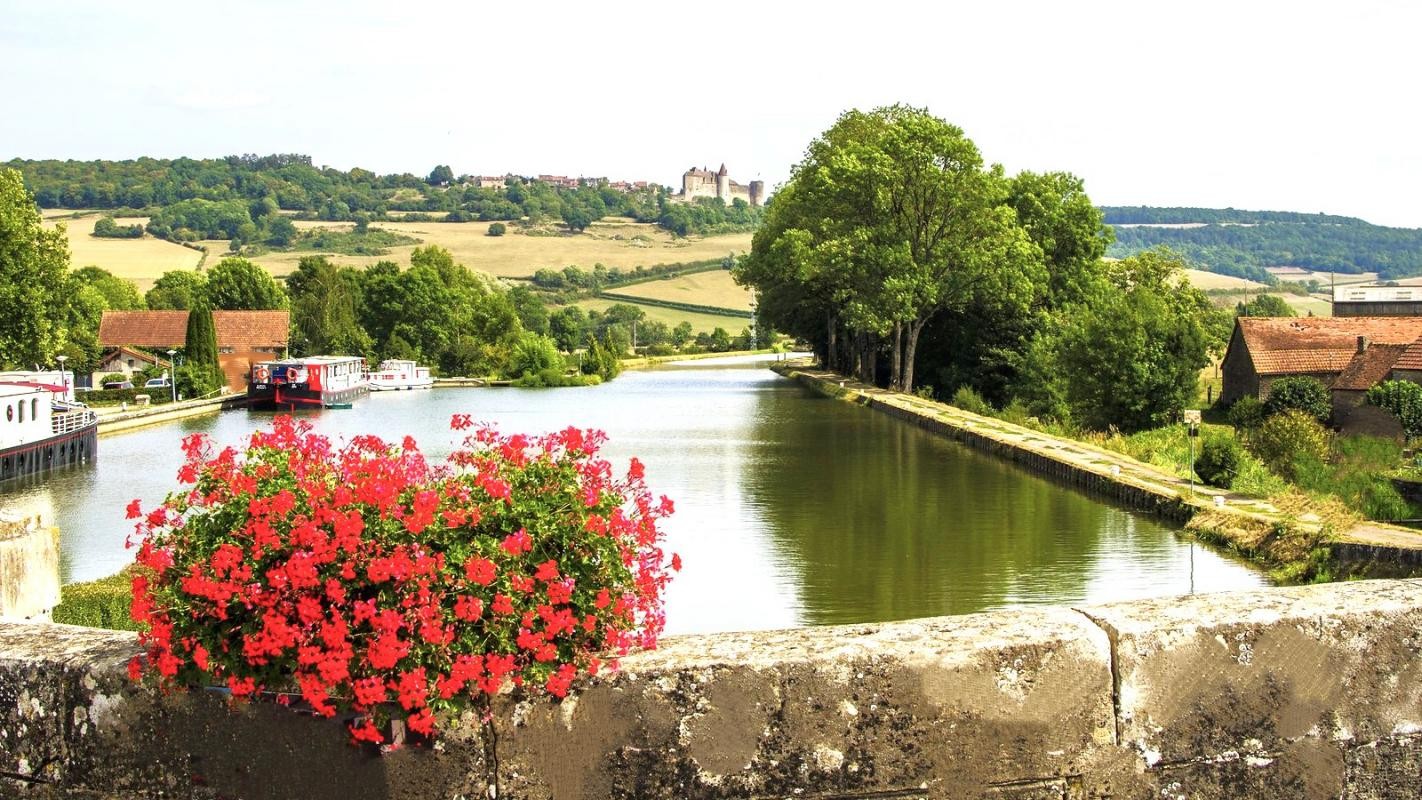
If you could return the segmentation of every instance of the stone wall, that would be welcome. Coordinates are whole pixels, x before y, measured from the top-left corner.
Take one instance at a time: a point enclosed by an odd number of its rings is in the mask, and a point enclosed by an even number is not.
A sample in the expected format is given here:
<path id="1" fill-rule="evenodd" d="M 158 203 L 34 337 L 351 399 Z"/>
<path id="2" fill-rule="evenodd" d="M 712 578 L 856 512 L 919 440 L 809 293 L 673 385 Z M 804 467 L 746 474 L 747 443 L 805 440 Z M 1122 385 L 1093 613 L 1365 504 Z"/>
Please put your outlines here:
<path id="1" fill-rule="evenodd" d="M 626 657 L 618 674 L 582 687 L 559 706 L 499 698 L 495 752 L 503 798 L 1010 798 L 1021 800 L 1084 798 L 1415 798 L 1422 783 L 1422 581 L 1369 581 L 1073 608 L 1051 607 L 884 624 L 669 638 L 660 650 Z M 205 691 L 162 695 L 128 684 L 124 664 L 137 648 L 132 635 L 64 626 L 0 624 L 0 796 L 23 798 L 241 798 L 245 799 L 484 798 L 485 751 L 471 719 L 429 749 L 408 747 L 382 756 L 349 746 L 339 724 L 263 703 L 228 709 L 220 695 Z"/>
<path id="2" fill-rule="evenodd" d="M 59 545 L 58 529 L 43 524 L 41 519 L 35 518 L 15 521 L 0 515 L 0 620 L 22 621 L 35 619 L 48 620 L 51 611 L 60 600 Z"/>

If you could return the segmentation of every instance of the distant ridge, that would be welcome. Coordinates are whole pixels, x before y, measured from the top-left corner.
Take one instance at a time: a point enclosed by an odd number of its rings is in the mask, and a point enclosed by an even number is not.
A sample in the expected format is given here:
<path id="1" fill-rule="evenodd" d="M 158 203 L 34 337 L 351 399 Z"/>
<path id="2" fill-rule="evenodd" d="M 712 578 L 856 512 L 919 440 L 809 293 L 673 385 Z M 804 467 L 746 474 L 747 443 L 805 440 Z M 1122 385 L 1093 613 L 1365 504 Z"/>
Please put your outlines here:
<path id="1" fill-rule="evenodd" d="M 1134 224 L 1181 224 L 1212 223 L 1255 224 L 1269 222 L 1300 223 L 1317 223 L 1341 225 L 1369 225 L 1366 221 L 1358 218 L 1318 213 L 1309 213 L 1285 211 L 1256 211 L 1231 208 L 1219 209 L 1188 207 L 1112 206 L 1101 206 L 1106 223 L 1111 225 Z"/>

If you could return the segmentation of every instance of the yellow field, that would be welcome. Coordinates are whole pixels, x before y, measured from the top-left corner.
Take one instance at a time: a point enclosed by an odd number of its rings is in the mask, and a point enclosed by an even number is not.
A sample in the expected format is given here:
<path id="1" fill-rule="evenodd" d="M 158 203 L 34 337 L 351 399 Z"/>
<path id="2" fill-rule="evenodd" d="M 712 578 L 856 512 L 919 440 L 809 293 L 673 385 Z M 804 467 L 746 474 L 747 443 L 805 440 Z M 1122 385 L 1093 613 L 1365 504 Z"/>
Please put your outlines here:
<path id="1" fill-rule="evenodd" d="M 578 301 L 575 305 L 585 309 L 603 311 L 612 305 L 619 303 L 635 305 L 644 311 L 648 319 L 662 321 L 672 328 L 683 321 L 691 322 L 694 332 L 711 332 L 717 327 L 723 328 L 733 335 L 738 334 L 745 328 L 750 326 L 751 320 L 747 318 L 682 311 L 658 306 L 644 305 L 601 298 Z"/>
<path id="2" fill-rule="evenodd" d="M 457 263 L 501 277 L 526 277 L 543 268 L 561 269 L 572 264 L 589 270 L 597 263 L 626 270 L 640 266 L 701 261 L 747 252 L 752 237 L 747 233 L 712 237 L 675 239 L 670 233 L 651 224 L 614 219 L 592 224 L 586 233 L 570 235 L 529 236 L 509 224 L 508 233 L 500 237 L 486 236 L 489 223 L 375 222 L 370 227 L 387 229 L 420 239 L 423 244 L 391 248 L 386 256 L 329 256 L 333 262 L 344 265 L 365 266 L 386 258 L 407 265 L 410 253 L 417 246 L 436 244 L 449 250 Z M 272 253 L 252 259 L 278 276 L 292 272 L 299 258 L 310 253 Z M 301 229 L 320 227 L 350 229 L 350 223 L 297 222 Z M 206 242 L 217 253 L 225 252 L 226 242 Z"/>
<path id="3" fill-rule="evenodd" d="M 200 252 L 146 235 L 139 239 L 111 239 L 92 236 L 93 225 L 101 215 L 90 214 L 77 218 L 71 218 L 72 211 L 45 211 L 43 225 L 51 229 L 61 223 L 65 225 L 71 254 L 71 266 L 75 268 L 93 265 L 107 270 L 117 276 L 134 281 L 141 292 L 147 291 L 158 277 L 168 271 L 196 268 L 201 258 Z M 120 218 L 115 221 L 120 225 L 147 223 L 147 218 Z M 225 252 L 227 247 L 224 241 L 218 252 Z"/>
<path id="4" fill-rule="evenodd" d="M 1186 276 L 1192 285 L 1201 290 L 1224 289 L 1242 289 L 1265 288 L 1265 284 L 1242 278 L 1193 269 L 1185 269 Z"/>
<path id="5" fill-rule="evenodd" d="M 1305 282 L 1311 279 L 1318 280 L 1325 288 L 1331 284 L 1340 286 L 1354 284 L 1376 282 L 1379 274 L 1375 272 L 1357 273 L 1334 273 L 1327 271 L 1304 271 L 1296 273 L 1291 272 L 1276 274 L 1280 280 L 1299 282 Z"/>
<path id="6" fill-rule="evenodd" d="M 716 270 L 652 281 L 624 287 L 614 287 L 607 290 L 613 293 L 666 301 L 670 301 L 740 310 L 751 310 L 751 295 L 748 289 L 735 284 L 728 270 Z"/>
<path id="7" fill-rule="evenodd" d="M 1257 296 L 1267 294 L 1281 298 L 1291 307 L 1298 316 L 1307 316 L 1311 313 L 1318 317 L 1327 317 L 1332 316 L 1332 305 L 1326 298 L 1318 296 L 1305 296 L 1282 292 L 1272 292 L 1262 291 L 1257 294 L 1225 295 L 1212 296 L 1211 300 L 1217 307 L 1233 309 L 1237 303 L 1246 302 Z"/>

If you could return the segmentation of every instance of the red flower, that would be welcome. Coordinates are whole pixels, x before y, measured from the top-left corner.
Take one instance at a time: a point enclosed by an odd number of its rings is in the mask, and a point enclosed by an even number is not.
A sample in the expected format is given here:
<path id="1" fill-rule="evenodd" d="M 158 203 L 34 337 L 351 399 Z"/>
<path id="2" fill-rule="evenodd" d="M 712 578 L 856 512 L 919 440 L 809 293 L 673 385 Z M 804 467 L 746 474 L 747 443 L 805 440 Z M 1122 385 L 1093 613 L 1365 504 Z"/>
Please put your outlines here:
<path id="1" fill-rule="evenodd" d="M 465 575 L 467 579 L 482 586 L 486 586 L 493 582 L 496 576 L 497 570 L 494 562 L 477 555 L 467 560 L 464 565 Z"/>
<path id="2" fill-rule="evenodd" d="M 501 548 L 511 556 L 517 556 L 530 551 L 532 547 L 532 542 L 525 529 L 520 528 L 518 531 L 505 537 L 501 543 Z"/>

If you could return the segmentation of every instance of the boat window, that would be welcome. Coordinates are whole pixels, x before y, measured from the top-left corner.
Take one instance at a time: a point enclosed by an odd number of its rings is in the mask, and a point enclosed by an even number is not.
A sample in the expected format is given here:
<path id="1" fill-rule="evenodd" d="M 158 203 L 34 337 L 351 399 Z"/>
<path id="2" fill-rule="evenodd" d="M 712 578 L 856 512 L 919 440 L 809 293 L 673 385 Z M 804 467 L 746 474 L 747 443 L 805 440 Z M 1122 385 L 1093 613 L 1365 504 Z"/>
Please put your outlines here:
<path id="1" fill-rule="evenodd" d="M 6 418 L 7 422 L 14 420 L 14 409 L 13 405 L 6 405 Z"/>
<path id="2" fill-rule="evenodd" d="M 25 419 L 24 408 L 24 404 L 22 399 L 18 404 L 19 409 L 18 418 L 19 416 L 18 422 L 23 423 Z"/>
<path id="3" fill-rule="evenodd" d="M 38 418 L 37 407 L 37 398 L 32 398 L 31 403 L 31 419 L 33 420 Z"/>

